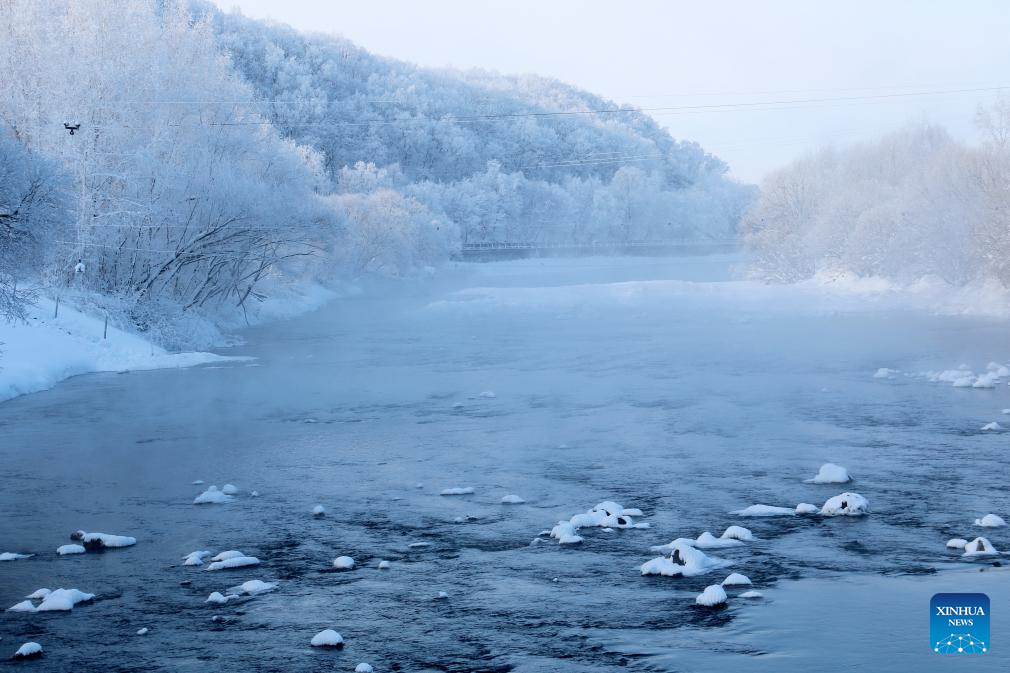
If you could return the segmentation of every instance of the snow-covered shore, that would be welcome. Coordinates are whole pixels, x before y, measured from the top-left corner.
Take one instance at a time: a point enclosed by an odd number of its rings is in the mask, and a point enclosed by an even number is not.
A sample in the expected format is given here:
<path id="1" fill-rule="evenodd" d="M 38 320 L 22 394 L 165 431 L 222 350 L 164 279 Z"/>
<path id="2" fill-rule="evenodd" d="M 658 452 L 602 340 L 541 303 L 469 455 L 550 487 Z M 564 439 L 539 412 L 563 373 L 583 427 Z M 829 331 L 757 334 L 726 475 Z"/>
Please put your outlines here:
<path id="1" fill-rule="evenodd" d="M 54 319 L 55 303 L 48 299 L 40 299 L 37 305 L 30 309 L 27 323 L 0 322 L 0 401 L 50 388 L 66 378 L 91 372 L 114 372 L 181 367 L 232 359 L 206 352 L 170 353 L 140 336 L 109 325 L 107 336 L 103 339 L 104 319 L 86 315 L 65 303 L 60 304 L 58 317 Z"/>

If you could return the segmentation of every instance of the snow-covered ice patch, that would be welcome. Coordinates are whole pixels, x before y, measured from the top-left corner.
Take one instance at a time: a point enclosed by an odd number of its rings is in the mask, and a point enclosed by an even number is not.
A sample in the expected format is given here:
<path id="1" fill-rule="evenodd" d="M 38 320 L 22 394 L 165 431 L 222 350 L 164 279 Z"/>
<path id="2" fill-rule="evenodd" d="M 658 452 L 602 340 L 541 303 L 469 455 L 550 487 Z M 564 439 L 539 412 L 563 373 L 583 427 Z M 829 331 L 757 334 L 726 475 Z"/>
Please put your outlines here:
<path id="1" fill-rule="evenodd" d="M 212 485 L 194 499 L 193 504 L 197 505 L 204 504 L 222 504 L 232 501 L 233 497 L 218 489 L 217 485 Z"/>
<path id="2" fill-rule="evenodd" d="M 391 568 L 391 562 L 387 560 L 380 560 L 377 566 L 378 569 L 383 570 L 387 570 Z"/>
<path id="3" fill-rule="evenodd" d="M 882 367 L 877 369 L 875 373 L 873 374 L 873 378 L 884 379 L 892 379 L 896 377 L 896 375 L 901 372 L 898 370 L 885 367 Z"/>
<path id="4" fill-rule="evenodd" d="M 521 504 L 525 503 L 525 500 L 519 496 L 514 494 L 504 495 L 500 502 L 503 504 Z"/>
<path id="5" fill-rule="evenodd" d="M 560 521 L 557 525 L 552 528 L 550 532 L 550 537 L 558 540 L 561 545 L 582 543 L 583 538 L 577 534 L 577 528 L 569 521 Z"/>
<path id="6" fill-rule="evenodd" d="M 447 496 L 466 495 L 473 494 L 475 491 L 473 487 L 453 487 L 449 488 L 445 488 L 439 494 L 443 496 Z"/>
<path id="7" fill-rule="evenodd" d="M 1005 428 L 999 423 L 994 421 L 981 426 L 980 430 L 985 431 L 1001 431 Z"/>
<path id="8" fill-rule="evenodd" d="M 199 551 L 193 551 L 183 558 L 183 566 L 197 566 L 202 565 L 208 557 L 213 553 L 209 551 L 197 550 Z"/>
<path id="9" fill-rule="evenodd" d="M 970 557 L 994 555 L 998 555 L 999 553 L 988 539 L 984 537 L 979 537 L 967 543 L 964 548 L 963 556 Z"/>
<path id="10" fill-rule="evenodd" d="M 26 659 L 41 656 L 43 649 L 39 643 L 35 642 L 26 642 L 20 646 L 13 656 L 16 659 Z"/>
<path id="11" fill-rule="evenodd" d="M 732 539 L 744 541 L 751 541 L 755 539 L 752 533 L 749 529 L 736 525 L 728 526 L 720 537 L 724 539 Z"/>
<path id="12" fill-rule="evenodd" d="M 213 571 L 225 569 L 231 569 L 259 565 L 260 561 L 257 557 L 237 556 L 214 562 L 207 566 L 206 570 Z"/>
<path id="13" fill-rule="evenodd" d="M 810 503 L 799 503 L 794 510 L 796 514 L 801 515 L 811 514 L 815 514 L 819 512 L 819 508 L 815 505 Z"/>
<path id="14" fill-rule="evenodd" d="M 43 599 L 53 592 L 49 588 L 41 588 L 25 597 L 34 600 L 39 600 Z"/>
<path id="15" fill-rule="evenodd" d="M 355 562 L 353 558 L 349 556 L 340 556 L 335 558 L 332 564 L 334 568 L 341 570 L 349 570 L 354 568 Z"/>
<path id="16" fill-rule="evenodd" d="M 71 539 L 80 542 L 84 546 L 86 550 L 92 551 L 109 548 L 118 548 L 127 547 L 135 545 L 137 541 L 134 537 L 101 533 L 89 533 L 79 530 L 71 535 Z"/>
<path id="17" fill-rule="evenodd" d="M 355 673 L 373 673 L 374 669 L 370 664 L 362 662 L 356 665 L 355 670 L 354 668 Z"/>
<path id="18" fill-rule="evenodd" d="M 311 512 L 314 517 L 322 517 L 326 515 L 326 510 L 324 506 L 319 503 L 312 508 Z"/>
<path id="19" fill-rule="evenodd" d="M 487 390 L 489 391 L 484 391 L 479 394 L 479 398 L 489 399 L 493 399 L 497 397 L 496 393 L 493 391 Z"/>
<path id="20" fill-rule="evenodd" d="M 761 504 L 755 504 L 740 510 L 736 510 L 729 513 L 739 516 L 750 517 L 794 516 L 797 512 L 793 509 L 784 507 L 772 506 Z"/>
<path id="21" fill-rule="evenodd" d="M 845 467 L 832 463 L 825 463 L 820 468 L 816 476 L 806 481 L 806 483 L 821 484 L 831 484 L 846 483 L 852 480 Z"/>
<path id="22" fill-rule="evenodd" d="M 696 604 L 709 607 L 724 604 L 727 600 L 727 595 L 724 589 L 719 585 L 712 585 L 707 587 L 703 592 L 696 597 Z"/>
<path id="23" fill-rule="evenodd" d="M 750 590 L 742 593 L 738 597 L 748 599 L 759 598 L 763 598 L 763 593 L 759 591 L 754 590 Z"/>
<path id="24" fill-rule="evenodd" d="M 238 493 L 239 489 L 235 485 L 231 484 L 226 484 L 221 488 L 221 492 L 227 495 L 234 495 Z"/>
<path id="25" fill-rule="evenodd" d="M 333 647 L 342 648 L 344 643 L 342 636 L 334 630 L 330 629 L 326 629 L 313 636 L 310 642 L 311 646 L 316 647 Z"/>
<path id="26" fill-rule="evenodd" d="M 998 515 L 990 513 L 979 519 L 975 519 L 974 524 L 975 526 L 995 528 L 998 527 L 1004 527 L 1008 524 Z"/>
<path id="27" fill-rule="evenodd" d="M 5 561 L 12 561 L 30 558 L 33 554 L 23 554 L 11 552 L 0 553 L 0 562 Z"/>
<path id="28" fill-rule="evenodd" d="M 65 555 L 84 554 L 86 550 L 82 545 L 76 544 L 66 544 L 57 548 L 56 553 L 62 556 Z"/>
<path id="29" fill-rule="evenodd" d="M 250 580 L 227 590 L 229 594 L 245 594 L 253 596 L 272 591 L 277 588 L 278 583 L 274 582 L 265 582 L 261 580 Z"/>
<path id="30" fill-rule="evenodd" d="M 751 580 L 745 575 L 738 573 L 732 573 L 723 580 L 722 586 L 727 586 L 750 585 L 752 584 Z"/>
<path id="31" fill-rule="evenodd" d="M 217 604 L 224 604 L 231 600 L 240 598 L 240 596 L 233 594 L 225 595 L 214 590 L 205 601 L 206 603 Z"/>
<path id="32" fill-rule="evenodd" d="M 868 513 L 868 500 L 859 494 L 846 492 L 828 499 L 822 507 L 820 513 L 825 516 L 859 516 Z"/>
<path id="33" fill-rule="evenodd" d="M 693 546 L 694 540 L 678 539 L 671 543 L 672 551 L 670 557 L 658 557 L 643 564 L 640 569 L 642 575 L 682 576 L 690 577 L 706 573 L 714 569 L 728 566 L 729 562 L 715 557 L 711 557 Z"/>
<path id="34" fill-rule="evenodd" d="M 946 547 L 953 549 L 962 549 L 968 544 L 967 540 L 959 538 L 952 538 L 946 542 Z"/>
<path id="35" fill-rule="evenodd" d="M 12 612 L 37 612 L 60 611 L 70 611 L 79 603 L 91 601 L 95 598 L 95 594 L 83 592 L 77 589 L 66 589 L 62 588 L 42 594 L 42 589 L 31 595 L 41 597 L 41 601 L 37 607 L 29 600 L 23 601 L 7 609 Z"/>
<path id="36" fill-rule="evenodd" d="M 149 632 L 149 628 L 147 627 L 142 627 L 136 631 L 136 635 L 141 636 L 147 635 Z"/>

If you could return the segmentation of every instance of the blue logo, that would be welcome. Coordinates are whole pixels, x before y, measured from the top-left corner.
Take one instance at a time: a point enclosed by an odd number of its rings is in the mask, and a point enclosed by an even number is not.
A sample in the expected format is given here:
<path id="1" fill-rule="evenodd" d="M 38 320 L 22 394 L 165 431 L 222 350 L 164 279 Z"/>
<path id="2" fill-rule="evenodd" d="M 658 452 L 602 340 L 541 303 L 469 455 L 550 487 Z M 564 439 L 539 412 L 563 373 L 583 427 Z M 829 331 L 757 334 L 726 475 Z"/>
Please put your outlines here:
<path id="1" fill-rule="evenodd" d="M 981 593 L 938 593 L 933 596 L 930 603 L 930 647 L 935 653 L 986 653 L 990 646 L 990 601 L 988 595 Z"/>

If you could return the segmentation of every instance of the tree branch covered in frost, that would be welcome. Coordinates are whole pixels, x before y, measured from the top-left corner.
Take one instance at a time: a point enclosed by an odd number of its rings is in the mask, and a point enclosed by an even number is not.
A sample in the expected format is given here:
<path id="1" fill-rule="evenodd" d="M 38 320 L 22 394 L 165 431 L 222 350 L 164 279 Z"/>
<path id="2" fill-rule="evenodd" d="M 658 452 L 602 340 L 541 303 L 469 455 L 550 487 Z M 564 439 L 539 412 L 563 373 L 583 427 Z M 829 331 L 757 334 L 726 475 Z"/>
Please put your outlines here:
<path id="1" fill-rule="evenodd" d="M 862 276 L 880 276 L 909 283 L 925 277 L 936 277 L 954 285 L 994 279 L 1010 288 L 1010 148 L 1007 144 L 1007 102 L 979 112 L 979 120 L 989 139 L 979 147 L 970 147 L 953 140 L 944 130 L 931 126 L 910 127 L 871 144 L 857 145 L 844 150 L 826 150 L 802 159 L 765 179 L 759 199 L 740 224 L 745 242 L 754 255 L 753 270 L 756 276 L 779 282 L 792 282 L 822 274 L 853 273 Z"/>

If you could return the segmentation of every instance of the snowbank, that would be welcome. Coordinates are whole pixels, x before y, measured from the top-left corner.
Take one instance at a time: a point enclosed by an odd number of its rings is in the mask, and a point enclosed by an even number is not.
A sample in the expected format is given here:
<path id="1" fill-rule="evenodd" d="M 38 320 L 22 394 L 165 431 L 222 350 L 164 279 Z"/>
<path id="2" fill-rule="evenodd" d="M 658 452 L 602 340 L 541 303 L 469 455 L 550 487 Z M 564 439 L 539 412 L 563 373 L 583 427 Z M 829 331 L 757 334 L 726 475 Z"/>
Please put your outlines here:
<path id="1" fill-rule="evenodd" d="M 975 526 L 996 528 L 994 527 L 1005 527 L 1007 524 L 1000 516 L 990 513 L 981 518 L 974 521 Z"/>
<path id="2" fill-rule="evenodd" d="M 868 503 L 867 499 L 858 494 L 846 492 L 828 499 L 822 507 L 820 513 L 825 516 L 859 516 L 868 513 Z"/>
<path id="3" fill-rule="evenodd" d="M 711 557 L 693 546 L 694 540 L 679 539 L 671 543 L 672 551 L 670 557 L 658 557 L 643 564 L 640 569 L 642 575 L 682 576 L 689 577 L 704 574 L 714 569 L 728 566 L 729 562 L 719 558 Z"/>
<path id="4" fill-rule="evenodd" d="M 794 516 L 797 512 L 793 509 L 783 507 L 771 506 L 760 504 L 756 504 L 743 509 L 730 512 L 732 514 L 745 517 L 760 517 L 783 516 Z"/>
<path id="5" fill-rule="evenodd" d="M 28 323 L 10 323 L 0 320 L 0 343 L 4 343 L 0 373 L 0 401 L 50 388 L 65 378 L 92 372 L 116 372 L 165 368 L 187 367 L 205 363 L 239 359 L 198 352 L 172 354 L 134 334 L 109 326 L 107 338 L 103 339 L 104 319 L 88 316 L 74 309 L 65 301 L 59 306 L 59 317 L 54 319 L 55 303 L 48 299 L 41 299 L 36 307 L 29 307 Z"/>
<path id="6" fill-rule="evenodd" d="M 727 595 L 724 589 L 718 585 L 712 585 L 707 587 L 703 592 L 696 597 L 696 604 L 709 607 L 724 604 L 727 600 Z"/>
<path id="7" fill-rule="evenodd" d="M 233 497 L 218 489 L 217 485 L 212 485 L 194 499 L 193 504 L 197 505 L 202 504 L 221 504 L 232 501 Z"/>
<path id="8" fill-rule="evenodd" d="M 805 481 L 805 483 L 822 484 L 829 484 L 846 483 L 852 480 L 846 468 L 833 463 L 825 463 L 820 468 L 816 476 L 811 479 Z"/>
<path id="9" fill-rule="evenodd" d="M 310 641 L 311 646 L 316 647 L 333 647 L 342 648 L 344 643 L 342 636 L 337 632 L 331 629 L 326 629 L 316 634 Z"/>

